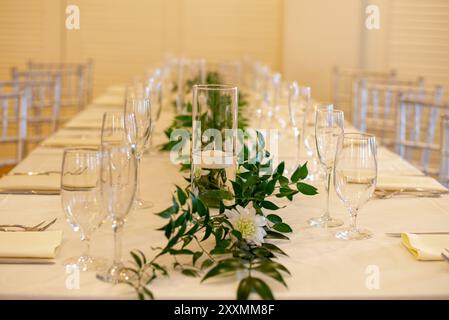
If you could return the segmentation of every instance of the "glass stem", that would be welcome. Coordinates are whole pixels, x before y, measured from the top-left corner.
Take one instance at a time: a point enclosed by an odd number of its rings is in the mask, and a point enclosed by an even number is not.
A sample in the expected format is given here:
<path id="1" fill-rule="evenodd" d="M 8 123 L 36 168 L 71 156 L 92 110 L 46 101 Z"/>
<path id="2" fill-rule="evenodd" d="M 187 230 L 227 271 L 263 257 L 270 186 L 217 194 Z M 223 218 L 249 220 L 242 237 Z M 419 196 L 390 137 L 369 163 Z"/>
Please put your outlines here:
<path id="1" fill-rule="evenodd" d="M 298 129 L 299 128 L 295 128 L 296 144 L 297 149 L 296 152 L 296 164 L 298 165 L 300 160 L 300 156 L 301 140 L 301 135 Z"/>
<path id="2" fill-rule="evenodd" d="M 357 218 L 358 210 L 353 208 L 351 208 L 349 209 L 350 217 L 350 223 L 349 230 L 352 232 L 356 232 L 357 230 Z"/>
<path id="3" fill-rule="evenodd" d="M 136 194 L 135 198 L 138 202 L 139 201 L 141 200 L 140 195 L 140 189 L 141 165 L 141 157 L 140 155 L 136 155 L 137 159 L 137 177 L 136 190 Z"/>
<path id="4" fill-rule="evenodd" d="M 115 220 L 112 225 L 114 234 L 114 264 L 117 265 L 121 264 L 122 243 L 123 224 L 124 224 L 123 220 Z"/>
<path id="5" fill-rule="evenodd" d="M 330 193 L 331 175 L 332 171 L 331 168 L 326 168 L 326 206 L 325 211 L 322 217 L 325 220 L 329 220 L 330 216 L 329 207 L 330 197 Z"/>
<path id="6" fill-rule="evenodd" d="M 82 241 L 84 244 L 84 250 L 82 256 L 85 258 L 89 258 L 90 256 L 90 238 L 86 237 L 85 236 L 82 240 Z"/>

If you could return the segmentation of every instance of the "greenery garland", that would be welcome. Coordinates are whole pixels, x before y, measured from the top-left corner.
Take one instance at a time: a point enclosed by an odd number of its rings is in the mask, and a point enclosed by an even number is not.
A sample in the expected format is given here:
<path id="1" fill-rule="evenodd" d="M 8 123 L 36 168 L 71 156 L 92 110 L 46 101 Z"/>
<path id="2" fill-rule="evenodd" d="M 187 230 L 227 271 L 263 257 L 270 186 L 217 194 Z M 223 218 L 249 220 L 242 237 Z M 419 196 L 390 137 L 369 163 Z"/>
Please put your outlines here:
<path id="1" fill-rule="evenodd" d="M 231 181 L 233 191 L 232 196 L 234 201 L 232 205 L 225 205 L 221 199 L 217 209 L 209 208 L 204 201 L 191 192 L 189 184 L 185 189 L 177 186 L 173 193 L 171 206 L 156 214 L 167 222 L 158 230 L 163 232 L 167 240 L 163 247 L 155 248 L 156 253 L 150 261 L 141 250 L 135 250 L 130 253 L 133 259 L 132 265 L 126 268 L 136 276 L 125 282 L 134 288 L 140 299 L 155 298 L 150 288 L 153 281 L 158 278 L 168 276 L 170 267 L 159 263 L 161 257 L 169 255 L 173 258 L 172 269 L 190 277 L 202 277 L 202 281 L 218 277 L 240 277 L 236 295 L 236 299 L 248 299 L 252 291 L 263 299 L 274 299 L 272 291 L 266 280 L 270 278 L 287 286 L 284 276 L 290 274 L 289 270 L 277 260 L 280 255 L 288 255 L 272 241 L 290 240 L 287 235 L 293 230 L 279 215 L 273 213 L 282 208 L 269 199 L 274 198 L 285 198 L 291 201 L 299 194 L 316 195 L 318 189 L 302 181 L 308 176 L 307 163 L 298 166 L 290 178 L 284 175 L 284 161 L 273 170 L 270 154 L 265 148 L 265 143 L 261 134 L 257 133 L 257 150 L 255 159 L 249 159 L 249 146 L 244 146 L 243 162 L 239 164 L 235 181 Z M 167 138 L 175 128 L 191 129 L 191 114 L 177 116 L 172 124 L 166 131 Z M 217 74 L 209 73 L 208 82 L 219 82 Z M 170 142 L 162 146 L 161 150 L 170 150 L 175 143 Z M 191 257 L 187 261 L 180 256 Z M 238 126 L 245 126 L 244 120 Z M 259 276 L 264 275 L 265 280 Z"/>

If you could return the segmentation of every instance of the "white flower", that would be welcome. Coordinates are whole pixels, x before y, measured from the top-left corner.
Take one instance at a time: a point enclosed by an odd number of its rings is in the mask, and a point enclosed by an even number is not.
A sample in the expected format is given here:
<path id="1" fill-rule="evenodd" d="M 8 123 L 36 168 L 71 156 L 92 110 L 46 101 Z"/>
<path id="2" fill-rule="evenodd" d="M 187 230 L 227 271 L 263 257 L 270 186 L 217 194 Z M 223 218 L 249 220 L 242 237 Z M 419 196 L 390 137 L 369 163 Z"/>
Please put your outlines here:
<path id="1" fill-rule="evenodd" d="M 225 210 L 225 214 L 231 223 L 233 227 L 241 233 L 243 238 L 248 241 L 257 245 L 261 245 L 264 241 L 264 239 L 266 232 L 263 227 L 266 226 L 266 220 L 264 216 L 256 214 L 256 211 L 252 205 L 253 204 L 249 204 L 244 208 L 240 206 L 235 209 L 229 210 Z"/>

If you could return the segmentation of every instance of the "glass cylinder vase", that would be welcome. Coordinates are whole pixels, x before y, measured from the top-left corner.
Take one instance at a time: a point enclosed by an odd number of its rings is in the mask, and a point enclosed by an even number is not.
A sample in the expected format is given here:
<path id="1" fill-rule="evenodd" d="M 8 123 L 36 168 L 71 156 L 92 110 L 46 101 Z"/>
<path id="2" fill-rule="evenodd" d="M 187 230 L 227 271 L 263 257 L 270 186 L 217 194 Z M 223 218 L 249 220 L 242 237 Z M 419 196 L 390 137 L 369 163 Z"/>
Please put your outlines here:
<path id="1" fill-rule="evenodd" d="M 237 87 L 222 85 L 194 85 L 193 90 L 192 117 L 192 145 L 191 168 L 191 184 L 193 193 L 199 197 L 208 207 L 218 207 L 221 200 L 228 205 L 234 202 L 233 192 L 231 181 L 235 179 L 237 165 L 236 161 L 238 102 L 238 91 Z"/>

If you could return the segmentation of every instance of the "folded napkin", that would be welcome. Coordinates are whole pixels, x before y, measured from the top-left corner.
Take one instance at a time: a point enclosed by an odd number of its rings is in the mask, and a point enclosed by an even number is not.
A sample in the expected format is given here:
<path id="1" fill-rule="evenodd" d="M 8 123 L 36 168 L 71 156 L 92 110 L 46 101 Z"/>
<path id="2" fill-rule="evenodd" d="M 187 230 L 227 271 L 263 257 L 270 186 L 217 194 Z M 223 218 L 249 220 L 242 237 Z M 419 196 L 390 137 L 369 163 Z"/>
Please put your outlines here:
<path id="1" fill-rule="evenodd" d="M 426 176 L 410 176 L 378 175 L 376 189 L 381 190 L 392 190 L 390 191 L 398 190 L 404 188 L 421 188 L 426 190 L 443 191 L 449 191 L 447 189 L 434 179 L 430 177 Z"/>
<path id="2" fill-rule="evenodd" d="M 444 252 L 445 248 L 449 248 L 449 234 L 420 234 L 404 233 L 401 235 L 402 243 L 417 260 L 444 260 L 440 253 Z"/>
<path id="3" fill-rule="evenodd" d="M 56 250 L 60 245 L 62 241 L 62 231 L 41 231 L 39 232 L 0 232 L 0 258 L 40 258 L 44 259 L 55 258 L 56 254 Z"/>
<path id="4" fill-rule="evenodd" d="M 63 136 L 59 135 L 53 136 L 43 142 L 41 146 L 54 147 L 72 147 L 76 146 L 83 147 L 95 147 L 101 145 L 101 138 L 94 134 L 92 137 L 86 136 Z"/>
<path id="5" fill-rule="evenodd" d="M 75 118 L 67 123 L 65 126 L 67 128 L 77 128 L 84 129 L 82 128 L 93 129 L 101 129 L 102 127 L 102 116 L 98 116 L 100 117 L 92 118 L 87 118 L 81 117 L 79 118 Z"/>
<path id="6" fill-rule="evenodd" d="M 104 95 L 97 98 L 93 100 L 93 104 L 110 105 L 119 105 L 124 106 L 125 100 L 124 95 L 118 95 L 114 94 L 112 95 Z"/>
<path id="7" fill-rule="evenodd" d="M 7 175 L 3 176 L 0 180 L 0 189 L 9 190 L 18 190 L 16 191 L 25 190 L 48 191 L 60 191 L 60 182 L 61 178 L 60 174 L 50 174 L 48 175 Z"/>

